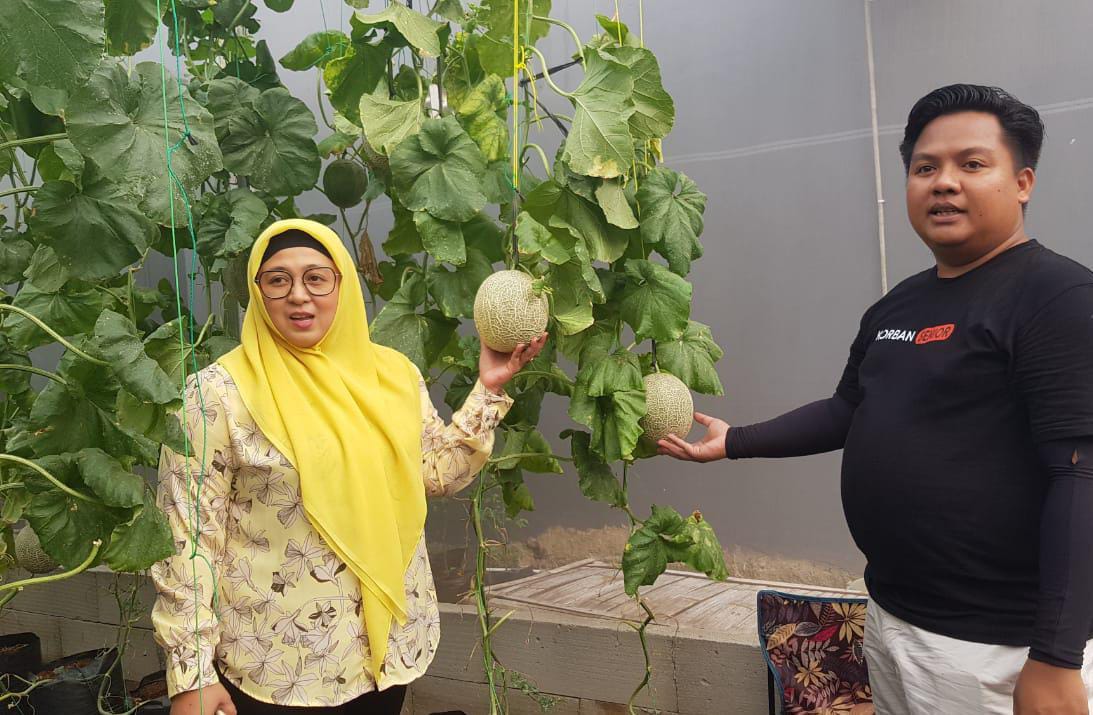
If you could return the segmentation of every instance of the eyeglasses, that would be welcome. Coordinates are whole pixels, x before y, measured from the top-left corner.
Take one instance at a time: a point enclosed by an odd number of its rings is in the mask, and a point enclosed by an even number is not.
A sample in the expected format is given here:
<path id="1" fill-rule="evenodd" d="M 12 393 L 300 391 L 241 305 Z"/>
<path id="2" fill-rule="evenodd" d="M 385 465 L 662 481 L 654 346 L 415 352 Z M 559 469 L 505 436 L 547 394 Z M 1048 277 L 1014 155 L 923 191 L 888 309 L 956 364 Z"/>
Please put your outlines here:
<path id="1" fill-rule="evenodd" d="M 273 300 L 285 298 L 290 294 L 294 286 L 294 277 L 285 270 L 275 269 L 262 272 L 254 280 L 265 297 Z M 308 293 L 313 296 L 320 297 L 332 293 L 341 274 L 331 268 L 323 267 L 309 268 L 303 273 L 302 282 Z"/>

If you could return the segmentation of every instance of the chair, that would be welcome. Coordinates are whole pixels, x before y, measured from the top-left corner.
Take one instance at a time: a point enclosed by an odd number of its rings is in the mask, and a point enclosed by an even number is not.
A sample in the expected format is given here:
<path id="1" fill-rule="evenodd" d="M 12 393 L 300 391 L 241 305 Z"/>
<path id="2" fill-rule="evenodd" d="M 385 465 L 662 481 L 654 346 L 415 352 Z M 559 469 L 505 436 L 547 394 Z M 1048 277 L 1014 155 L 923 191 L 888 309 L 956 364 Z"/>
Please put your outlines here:
<path id="1" fill-rule="evenodd" d="M 826 598 L 788 593 L 772 590 L 762 590 L 757 593 L 757 615 L 760 647 L 768 667 L 769 714 L 802 715 L 809 713 L 837 713 L 841 715 L 870 715 L 874 712 L 863 648 L 863 639 L 866 616 L 866 598 Z"/>

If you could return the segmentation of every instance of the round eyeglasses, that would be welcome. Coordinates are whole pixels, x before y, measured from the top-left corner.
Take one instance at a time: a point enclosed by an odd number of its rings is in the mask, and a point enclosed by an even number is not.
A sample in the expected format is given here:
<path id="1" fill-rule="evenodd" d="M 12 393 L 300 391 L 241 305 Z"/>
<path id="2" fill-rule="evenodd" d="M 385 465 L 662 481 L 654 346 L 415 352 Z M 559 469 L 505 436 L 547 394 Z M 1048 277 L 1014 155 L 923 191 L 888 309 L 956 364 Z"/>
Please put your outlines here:
<path id="1" fill-rule="evenodd" d="M 285 298 L 290 294 L 294 286 L 294 278 L 288 271 L 278 269 L 263 271 L 254 280 L 265 297 L 273 300 Z M 303 273 L 302 282 L 305 288 L 310 295 L 318 297 L 329 295 L 337 287 L 337 281 L 341 274 L 331 268 L 323 267 L 315 267 L 307 270 Z"/>

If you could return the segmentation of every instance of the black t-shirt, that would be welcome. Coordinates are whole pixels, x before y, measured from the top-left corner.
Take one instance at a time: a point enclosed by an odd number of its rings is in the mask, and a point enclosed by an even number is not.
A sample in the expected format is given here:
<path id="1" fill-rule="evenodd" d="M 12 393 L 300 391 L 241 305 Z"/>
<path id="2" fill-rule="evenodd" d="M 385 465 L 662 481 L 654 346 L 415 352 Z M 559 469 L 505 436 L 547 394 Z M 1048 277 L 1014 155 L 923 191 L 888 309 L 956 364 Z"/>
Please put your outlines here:
<path id="1" fill-rule="evenodd" d="M 905 280 L 865 313 L 836 394 L 855 406 L 843 454 L 842 499 L 850 531 L 868 561 L 865 578 L 871 595 L 881 607 L 916 626 L 958 639 L 1007 645 L 1030 645 L 1037 613 L 1041 514 L 1048 481 L 1036 447 L 1052 440 L 1093 435 L 1093 272 L 1031 240 L 954 279 L 940 279 L 933 268 Z M 1069 558 L 1089 558 L 1092 554 L 1070 554 Z"/>

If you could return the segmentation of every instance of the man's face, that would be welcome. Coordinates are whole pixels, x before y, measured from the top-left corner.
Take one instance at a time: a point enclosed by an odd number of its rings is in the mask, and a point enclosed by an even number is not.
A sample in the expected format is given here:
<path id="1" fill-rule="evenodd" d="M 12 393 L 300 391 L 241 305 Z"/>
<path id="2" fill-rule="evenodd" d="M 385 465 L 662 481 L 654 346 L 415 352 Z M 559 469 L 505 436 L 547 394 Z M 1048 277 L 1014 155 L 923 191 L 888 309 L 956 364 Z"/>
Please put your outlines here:
<path id="1" fill-rule="evenodd" d="M 989 113 L 968 111 L 942 116 L 927 124 L 914 146 L 906 186 L 906 200 L 909 219 L 916 232 L 936 255 L 952 265 L 961 265 L 978 259 L 1023 230 L 1023 207 L 1029 200 L 1035 180 L 1033 171 L 1029 168 L 1017 170 L 1016 161 L 997 118 Z"/>

